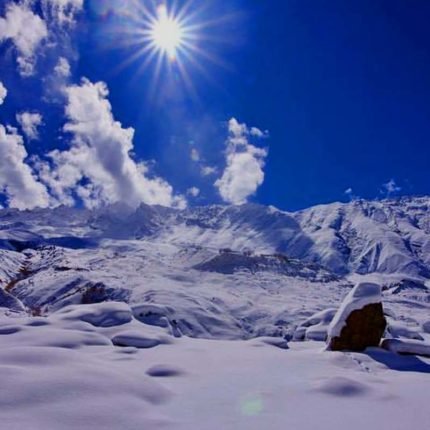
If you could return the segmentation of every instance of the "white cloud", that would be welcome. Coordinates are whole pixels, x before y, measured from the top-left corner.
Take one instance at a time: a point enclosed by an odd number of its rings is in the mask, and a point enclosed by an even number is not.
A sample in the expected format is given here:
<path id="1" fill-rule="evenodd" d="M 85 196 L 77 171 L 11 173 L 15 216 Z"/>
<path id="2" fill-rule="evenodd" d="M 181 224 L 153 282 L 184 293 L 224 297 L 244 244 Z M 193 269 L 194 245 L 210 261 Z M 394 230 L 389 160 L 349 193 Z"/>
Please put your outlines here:
<path id="1" fill-rule="evenodd" d="M 400 192 L 402 189 L 401 187 L 397 185 L 394 179 L 392 179 L 386 183 L 382 185 L 383 189 L 382 193 L 383 192 L 385 192 L 389 197 L 392 193 L 393 194 Z"/>
<path id="2" fill-rule="evenodd" d="M 107 99 L 108 89 L 104 83 L 92 83 L 84 78 L 80 85 L 71 86 L 66 88 L 67 103 L 66 108 L 66 116 L 68 120 L 64 127 L 65 131 L 72 134 L 70 150 L 62 151 L 55 150 L 50 153 L 51 165 L 41 163 L 39 167 L 42 180 L 48 184 L 54 196 L 62 203 L 71 204 L 73 191 L 80 196 L 87 207 L 92 207 L 122 201 L 132 206 L 136 206 L 142 203 L 182 207 L 186 204 L 184 198 L 174 195 L 172 187 L 161 178 L 149 176 L 149 168 L 144 162 L 136 163 L 132 158 L 134 129 L 122 127 L 121 123 L 114 119 L 110 103 Z"/>
<path id="3" fill-rule="evenodd" d="M 69 61 L 65 58 L 64 57 L 60 57 L 58 62 L 54 69 L 55 74 L 60 77 L 65 78 L 66 78 L 70 77 L 71 73 L 71 69 Z"/>
<path id="4" fill-rule="evenodd" d="M 37 113 L 25 112 L 16 115 L 16 118 L 28 140 L 37 140 L 39 137 L 38 131 L 38 127 L 42 124 L 42 118 L 41 114 Z"/>
<path id="5" fill-rule="evenodd" d="M 269 133 L 267 130 L 263 132 L 259 128 L 253 127 L 249 130 L 250 135 L 259 138 L 264 138 L 269 137 Z"/>
<path id="6" fill-rule="evenodd" d="M 190 157 L 192 161 L 197 162 L 201 161 L 200 160 L 200 155 L 197 149 L 193 148 L 192 148 L 190 153 Z"/>
<path id="7" fill-rule="evenodd" d="M 47 207 L 49 204 L 49 196 L 45 187 L 37 179 L 32 169 L 25 161 L 28 155 L 23 143 L 22 137 L 18 135 L 16 129 L 10 127 L 7 129 L 2 125 L 0 125 L 0 191 L 6 195 L 9 207 L 21 209 L 31 209 L 37 207 Z"/>
<path id="8" fill-rule="evenodd" d="M 42 0 L 42 4 L 44 12 L 44 14 L 55 19 L 61 24 L 74 24 L 76 14 L 80 12 L 83 8 L 84 0 Z"/>
<path id="9" fill-rule="evenodd" d="M 202 166 L 201 168 L 201 172 L 202 176 L 208 176 L 213 175 L 217 173 L 217 168 L 212 166 Z"/>
<path id="10" fill-rule="evenodd" d="M 259 148 L 249 143 L 249 137 L 252 136 L 256 137 L 245 124 L 240 124 L 234 117 L 228 122 L 229 136 L 227 141 L 226 158 L 226 167 L 221 178 L 216 181 L 214 185 L 217 187 L 222 198 L 226 202 L 234 204 L 241 204 L 246 203 L 248 198 L 256 192 L 259 186 L 263 183 L 265 174 L 263 170 L 267 153 L 266 149 Z"/>
<path id="11" fill-rule="evenodd" d="M 351 201 L 354 201 L 359 199 L 359 195 L 358 197 L 354 192 L 354 190 L 350 187 L 345 190 L 344 193 Z"/>
<path id="12" fill-rule="evenodd" d="M 193 197 L 198 197 L 200 194 L 200 189 L 196 187 L 192 187 L 187 190 L 187 194 Z"/>
<path id="13" fill-rule="evenodd" d="M 1 106 L 4 102 L 8 92 L 6 88 L 0 80 L 0 104 Z"/>
<path id="14" fill-rule="evenodd" d="M 39 16 L 34 13 L 25 2 L 21 3 L 11 3 L 6 6 L 5 18 L 0 17 L 0 42 L 4 41 L 9 39 L 13 41 L 17 51 L 17 60 L 19 72 L 23 76 L 30 76 L 34 74 L 34 70 L 36 59 L 36 50 L 44 39 L 48 37 L 48 32 L 46 24 Z"/>

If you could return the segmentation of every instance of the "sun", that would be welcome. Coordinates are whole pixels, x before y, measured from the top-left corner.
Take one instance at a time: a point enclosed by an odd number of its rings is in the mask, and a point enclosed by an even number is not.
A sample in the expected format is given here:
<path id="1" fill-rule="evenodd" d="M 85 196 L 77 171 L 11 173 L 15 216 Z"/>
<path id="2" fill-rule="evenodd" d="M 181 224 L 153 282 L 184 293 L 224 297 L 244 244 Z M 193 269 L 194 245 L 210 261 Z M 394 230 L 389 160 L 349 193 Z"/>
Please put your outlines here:
<path id="1" fill-rule="evenodd" d="M 198 100 L 197 88 L 195 84 L 200 75 L 213 85 L 218 85 L 217 80 L 213 78 L 210 72 L 213 65 L 231 70 L 230 66 L 219 56 L 223 49 L 231 43 L 231 36 L 228 31 L 223 31 L 223 28 L 230 28 L 236 21 L 236 14 L 218 15 L 215 0 L 130 0 L 122 3 L 122 12 L 115 17 L 116 21 L 109 31 L 107 39 L 113 41 L 115 48 L 122 48 L 127 51 L 127 56 L 114 67 L 113 73 L 117 73 L 134 63 L 135 67 L 133 80 L 137 80 L 149 70 L 148 93 L 149 99 L 160 101 L 160 89 L 163 84 L 163 94 L 178 92 L 187 93 L 188 97 Z"/>
<path id="2" fill-rule="evenodd" d="M 157 49 L 168 56 L 170 60 L 174 60 L 177 54 L 177 50 L 184 44 L 185 31 L 179 20 L 172 16 L 169 16 L 166 5 L 160 5 L 157 9 L 157 17 L 152 24 L 152 27 L 150 31 L 150 37 L 156 49 Z"/>

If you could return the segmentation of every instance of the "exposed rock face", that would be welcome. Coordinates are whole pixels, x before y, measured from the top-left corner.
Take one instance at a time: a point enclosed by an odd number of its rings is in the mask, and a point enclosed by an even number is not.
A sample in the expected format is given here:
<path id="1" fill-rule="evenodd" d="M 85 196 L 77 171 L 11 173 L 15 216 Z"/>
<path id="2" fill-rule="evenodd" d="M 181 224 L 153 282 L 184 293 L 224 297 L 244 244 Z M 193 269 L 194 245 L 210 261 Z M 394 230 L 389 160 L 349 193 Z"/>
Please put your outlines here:
<path id="1" fill-rule="evenodd" d="M 379 345 L 387 324 L 384 316 L 381 295 L 381 286 L 371 283 L 360 283 L 352 289 L 345 299 L 332 321 L 329 328 L 328 337 L 328 349 L 335 351 L 343 350 L 358 351 L 362 351 L 369 347 L 374 347 Z"/>
<path id="2" fill-rule="evenodd" d="M 329 348 L 332 350 L 341 350 L 362 351 L 368 347 L 375 347 L 379 345 L 386 326 L 386 322 L 384 317 L 382 303 L 370 304 L 359 310 L 353 311 L 346 320 L 346 325 L 342 330 L 340 336 L 330 339 Z"/>

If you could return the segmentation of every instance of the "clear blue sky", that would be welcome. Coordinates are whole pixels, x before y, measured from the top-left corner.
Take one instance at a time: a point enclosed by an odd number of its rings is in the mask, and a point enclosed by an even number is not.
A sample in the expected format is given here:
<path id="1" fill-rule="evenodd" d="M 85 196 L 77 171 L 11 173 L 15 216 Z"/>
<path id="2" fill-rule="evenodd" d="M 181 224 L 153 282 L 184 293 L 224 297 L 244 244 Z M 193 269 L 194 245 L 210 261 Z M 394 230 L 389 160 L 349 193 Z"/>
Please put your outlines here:
<path id="1" fill-rule="evenodd" d="M 227 122 L 232 116 L 240 122 L 270 133 L 270 137 L 255 144 L 269 150 L 264 169 L 264 182 L 248 200 L 292 210 L 338 200 L 349 200 L 344 191 L 350 187 L 355 195 L 366 198 L 382 197 L 381 187 L 393 178 L 400 189 L 397 194 L 430 194 L 430 2 L 397 0 L 233 0 L 196 2 L 204 6 L 193 18 L 193 24 L 212 22 L 210 26 L 200 31 L 199 47 L 216 62 L 197 53 L 192 60 L 181 59 L 194 89 L 194 94 L 179 77 L 174 63 L 170 71 L 164 66 L 160 72 L 158 82 L 154 84 L 155 64 L 151 63 L 143 72 L 141 68 L 148 54 L 142 54 L 123 67 L 119 67 L 136 52 L 136 46 L 126 46 L 130 35 L 136 31 L 136 21 L 115 9 L 115 2 L 87 1 L 67 42 L 67 48 L 52 49 L 38 60 L 36 74 L 23 78 L 18 72 L 12 42 L 7 40 L 0 44 L 0 79 L 8 90 L 7 102 L 0 108 L 0 123 L 16 125 L 15 114 L 26 109 L 44 114 L 39 141 L 25 143 L 29 154 L 43 154 L 54 148 L 67 148 L 67 137 L 58 131 L 64 123 L 64 103 L 47 100 L 46 87 L 49 74 L 61 50 L 67 49 L 72 70 L 70 85 L 86 76 L 91 82 L 106 81 L 115 119 L 135 130 L 134 159 L 155 160 L 154 171 L 171 184 L 178 193 L 185 194 L 190 187 L 198 187 L 202 193 L 189 204 L 220 203 L 221 199 L 213 184 L 216 177 L 201 177 L 199 164 L 189 157 L 193 147 L 205 163 L 223 170 Z"/>

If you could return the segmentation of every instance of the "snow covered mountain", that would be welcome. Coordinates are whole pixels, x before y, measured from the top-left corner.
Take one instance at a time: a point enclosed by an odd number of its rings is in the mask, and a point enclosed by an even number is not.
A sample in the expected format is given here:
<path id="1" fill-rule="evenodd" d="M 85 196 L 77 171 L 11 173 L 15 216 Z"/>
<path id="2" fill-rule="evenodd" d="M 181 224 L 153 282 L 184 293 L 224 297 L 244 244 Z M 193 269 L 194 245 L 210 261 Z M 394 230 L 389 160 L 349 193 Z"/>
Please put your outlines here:
<path id="1" fill-rule="evenodd" d="M 182 211 L 162 207 L 141 205 L 136 211 L 117 205 L 97 210 L 72 209 L 63 207 L 51 210 L 18 211 L 8 209 L 0 211 L 0 305 L 19 311 L 45 315 L 72 303 L 89 303 L 111 300 L 130 302 L 139 320 L 155 325 L 169 326 L 172 332 L 198 337 L 229 338 L 246 338 L 261 335 L 285 334 L 314 313 L 337 304 L 349 286 L 359 278 L 370 278 L 382 284 L 393 311 L 408 317 L 407 303 L 414 307 L 414 318 L 424 317 L 430 306 L 430 294 L 427 284 L 430 274 L 430 197 L 378 201 L 355 201 L 347 204 L 335 203 L 292 213 L 258 205 L 197 207 Z"/>

